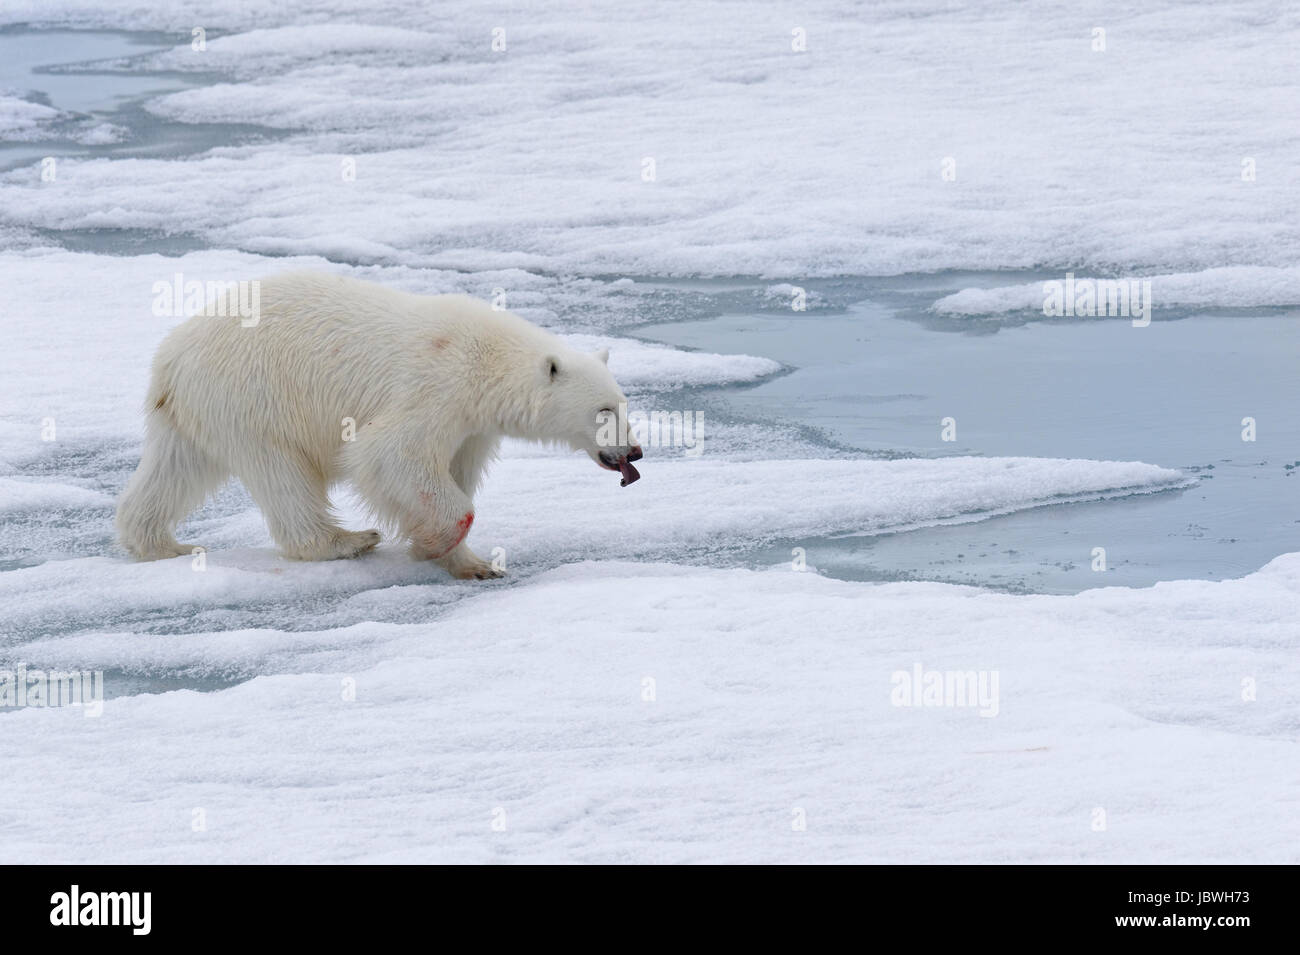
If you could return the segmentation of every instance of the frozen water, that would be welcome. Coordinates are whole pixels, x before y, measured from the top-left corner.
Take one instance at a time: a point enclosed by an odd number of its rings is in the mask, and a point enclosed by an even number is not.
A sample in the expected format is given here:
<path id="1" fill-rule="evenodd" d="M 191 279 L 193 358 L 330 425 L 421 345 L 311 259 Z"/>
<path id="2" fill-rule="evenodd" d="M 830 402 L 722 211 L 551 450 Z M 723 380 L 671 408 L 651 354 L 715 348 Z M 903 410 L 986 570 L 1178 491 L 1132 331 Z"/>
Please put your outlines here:
<path id="1" fill-rule="evenodd" d="M 1300 23 L 1264 0 L 1236 4 L 1234 14 L 1165 0 L 1125 12 L 1101 2 L 1024 6 L 887 3 L 854 17 L 832 4 L 814 4 L 797 15 L 756 3 L 724 2 L 664 14 L 655 6 L 605 11 L 573 0 L 524 9 L 447 8 L 431 19 L 424 7 L 393 2 L 176 3 L 152 0 L 121 7 L 78 0 L 10 0 L 0 21 L 173 30 L 174 50 L 151 62 L 168 78 L 210 68 L 228 79 L 150 100 L 151 112 L 187 123 L 242 123 L 297 132 L 281 143 L 234 146 L 183 163 L 68 161 L 59 190 L 17 173 L 0 179 L 0 210 L 28 225 L 59 230 L 95 227 L 177 229 L 176 195 L 185 195 L 185 228 L 214 244 L 273 254 L 321 254 L 333 259 L 475 270 L 512 267 L 585 274 L 823 276 L 1064 265 L 1077 269 L 1193 272 L 1224 266 L 1296 267 L 1300 236 L 1291 200 L 1298 188 Z M 213 31 L 206 52 L 191 50 L 190 30 L 203 23 Z M 1093 28 L 1105 24 L 1106 50 L 1093 51 Z M 354 182 L 339 175 L 344 158 L 356 161 Z M 807 51 L 793 50 L 795 28 L 806 31 Z M 492 50 L 493 28 L 504 29 L 505 50 Z"/>
<path id="2" fill-rule="evenodd" d="M 738 312 L 706 320 L 644 327 L 637 334 L 692 348 L 723 350 L 742 344 L 795 370 L 745 389 L 725 391 L 716 415 L 792 421 L 820 430 L 839 445 L 917 454 L 1065 455 L 1154 461 L 1201 477 L 1190 492 L 1100 506 L 1009 515 L 978 528 L 934 528 L 921 533 L 857 539 L 801 541 L 825 572 L 862 579 L 938 579 L 1024 590 L 1070 592 L 1106 584 L 1144 585 L 1185 576 L 1218 579 L 1245 574 L 1296 548 L 1300 517 L 1295 505 L 1300 426 L 1293 412 L 1300 391 L 1292 371 L 1300 360 L 1300 327 L 1295 312 L 1167 311 L 1147 327 L 1134 328 L 1129 320 L 1023 320 L 970 335 L 897 316 L 912 314 L 884 289 L 863 288 L 863 301 L 845 310 Z M 1099 546 L 1107 552 L 1106 574 L 1096 573 L 1091 552 Z M 943 419 L 954 419 L 954 441 L 943 441 Z M 1254 418 L 1253 440 L 1243 441 L 1243 418 Z M 781 559 L 771 551 L 760 551 L 754 561 Z M 954 327 L 968 329 L 973 319 L 962 319 Z"/>

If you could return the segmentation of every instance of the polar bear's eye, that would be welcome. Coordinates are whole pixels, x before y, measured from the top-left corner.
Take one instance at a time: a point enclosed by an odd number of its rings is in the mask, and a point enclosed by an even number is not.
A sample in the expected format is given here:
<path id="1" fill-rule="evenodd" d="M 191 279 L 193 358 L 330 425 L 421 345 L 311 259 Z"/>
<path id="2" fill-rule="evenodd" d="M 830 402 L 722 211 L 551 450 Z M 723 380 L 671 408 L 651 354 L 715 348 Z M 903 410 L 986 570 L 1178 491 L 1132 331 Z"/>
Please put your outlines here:
<path id="1" fill-rule="evenodd" d="M 553 359 L 550 363 L 550 377 L 553 381 L 557 377 L 558 373 L 558 365 Z"/>

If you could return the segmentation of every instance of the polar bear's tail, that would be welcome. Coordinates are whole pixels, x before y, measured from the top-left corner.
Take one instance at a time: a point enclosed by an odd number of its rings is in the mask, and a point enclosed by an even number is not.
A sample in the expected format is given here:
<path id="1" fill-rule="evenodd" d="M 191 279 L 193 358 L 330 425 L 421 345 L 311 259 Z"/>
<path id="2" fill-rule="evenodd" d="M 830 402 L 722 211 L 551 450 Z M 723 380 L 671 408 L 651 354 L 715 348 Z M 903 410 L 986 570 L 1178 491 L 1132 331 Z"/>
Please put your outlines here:
<path id="1" fill-rule="evenodd" d="M 189 554 L 192 548 L 179 545 L 173 536 L 176 525 L 204 501 L 206 495 L 226 479 L 229 473 L 176 428 L 167 404 L 168 395 L 156 380 L 150 390 L 146 438 L 140 463 L 123 493 L 117 510 L 116 523 L 120 540 L 131 554 L 140 559 L 151 560 Z"/>

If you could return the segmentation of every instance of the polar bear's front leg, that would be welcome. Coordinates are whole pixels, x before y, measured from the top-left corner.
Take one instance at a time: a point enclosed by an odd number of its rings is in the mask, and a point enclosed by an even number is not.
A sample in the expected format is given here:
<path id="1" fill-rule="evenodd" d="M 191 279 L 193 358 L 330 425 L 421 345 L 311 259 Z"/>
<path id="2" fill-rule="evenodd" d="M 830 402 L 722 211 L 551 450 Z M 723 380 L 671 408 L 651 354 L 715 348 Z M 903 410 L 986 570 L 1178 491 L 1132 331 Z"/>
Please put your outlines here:
<path id="1" fill-rule="evenodd" d="M 449 470 L 450 475 L 467 497 L 471 497 L 481 482 L 487 463 L 495 456 L 500 440 L 498 436 L 477 434 L 465 439 L 453 458 Z M 435 561 L 456 579 L 491 579 L 503 577 L 504 573 L 474 553 L 463 540 L 452 551 L 440 558 Z"/>
<path id="2" fill-rule="evenodd" d="M 463 543 L 474 521 L 474 504 L 462 484 L 466 477 L 462 460 L 456 456 L 457 445 L 441 442 L 436 434 L 412 434 L 403 425 L 412 415 L 395 415 L 367 422 L 351 444 L 343 450 L 342 466 L 365 500 L 384 521 L 397 527 L 411 542 L 411 553 L 416 559 L 437 561 L 457 577 L 477 577 L 492 569 L 474 555 Z"/>
<path id="3" fill-rule="evenodd" d="M 459 518 L 452 520 L 436 508 L 421 516 L 404 528 L 404 533 L 410 538 L 412 545 L 412 554 L 418 559 L 442 560 L 450 557 L 455 550 L 462 546 L 474 520 L 472 507 L 466 499 L 463 513 Z"/>
<path id="4" fill-rule="evenodd" d="M 448 474 L 439 474 L 415 494 L 416 504 L 405 507 L 401 522 L 401 530 L 411 541 L 411 553 L 416 559 L 441 561 L 449 561 L 454 567 L 460 558 L 452 556 L 459 551 L 469 552 L 463 543 L 471 528 L 475 517 L 472 502 Z"/>
<path id="5" fill-rule="evenodd" d="M 411 540 L 411 553 L 418 559 L 441 560 L 449 558 L 463 543 L 474 521 L 473 503 L 446 470 L 433 466 L 411 467 L 388 468 L 379 474 L 362 469 L 354 478 L 367 501 L 388 521 L 398 527 L 402 535 Z"/>

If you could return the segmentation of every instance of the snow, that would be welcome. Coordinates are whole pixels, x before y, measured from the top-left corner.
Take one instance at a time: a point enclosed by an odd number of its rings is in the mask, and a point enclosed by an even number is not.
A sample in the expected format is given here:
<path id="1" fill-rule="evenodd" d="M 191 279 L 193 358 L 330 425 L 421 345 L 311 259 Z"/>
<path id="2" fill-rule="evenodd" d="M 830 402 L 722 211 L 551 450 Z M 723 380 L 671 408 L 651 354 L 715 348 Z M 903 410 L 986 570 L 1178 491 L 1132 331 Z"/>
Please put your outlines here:
<path id="1" fill-rule="evenodd" d="M 45 105 L 21 99 L 12 95 L 6 95 L 0 90 L 0 138 L 12 140 L 31 138 L 42 125 L 51 123 L 63 117 L 60 111 Z"/>
<path id="2" fill-rule="evenodd" d="M 125 130 L 115 124 L 98 122 L 36 102 L 23 99 L 0 90 L 0 142 L 35 142 L 65 139 L 85 145 L 103 145 L 119 142 L 125 135 Z"/>
<path id="3" fill-rule="evenodd" d="M 1293 267 L 1300 256 L 1300 234 L 1290 202 L 1298 186 L 1300 21 L 1264 0 L 1222 9 L 1161 0 L 1123 11 L 1101 1 L 1025 5 L 888 3 L 858 18 L 823 0 L 790 11 L 741 1 L 606 10 L 573 0 L 545 5 L 438 5 L 290 0 L 269 7 L 240 0 L 183 4 L 146 0 L 121 7 L 70 0 L 7 2 L 0 21 L 112 25 L 175 30 L 177 47 L 157 61 L 161 68 L 224 71 L 228 81 L 163 95 L 147 108 L 182 122 L 249 122 L 293 132 L 280 142 L 220 148 L 192 161 L 66 159 L 55 189 L 19 169 L 0 178 L 0 223 L 60 230 L 95 227 L 178 229 L 174 196 L 186 196 L 183 228 L 219 247 L 448 270 L 520 268 L 570 274 L 822 276 L 1058 266 L 1103 271 L 1128 262 L 1171 273 L 1225 266 Z M 206 52 L 191 50 L 190 29 L 201 23 L 212 33 Z M 492 29 L 505 29 L 506 50 L 492 52 Z M 1094 53 L 1092 30 L 1106 29 L 1106 50 Z M 806 30 L 807 51 L 793 50 L 794 29 Z M 356 161 L 355 182 L 340 176 L 345 158 Z M 642 178 L 647 157 L 656 160 L 653 182 Z M 942 177 L 951 157 L 956 179 Z"/>
<path id="4" fill-rule="evenodd" d="M 422 59 L 436 59 L 451 53 L 451 46 L 433 34 L 420 31 L 358 23 L 306 24 L 255 30 L 205 40 L 205 49 L 197 52 L 190 43 L 130 64 L 136 70 L 142 65 L 154 70 L 193 72 L 223 71 L 243 78 L 281 72 L 326 58 L 333 68 L 354 58 L 377 54 L 397 58 L 402 65 L 412 65 Z"/>
<path id="5" fill-rule="evenodd" d="M 670 347 L 605 336 L 569 335 L 565 338 L 576 349 L 589 352 L 610 349 L 609 367 L 624 389 L 652 386 L 659 390 L 695 386 L 750 382 L 756 381 L 781 371 L 780 364 L 770 359 L 745 355 L 722 355 L 700 352 L 686 352 Z"/>
<path id="6" fill-rule="evenodd" d="M 111 499 L 99 492 L 75 486 L 45 482 L 24 481 L 0 478 L 0 513 L 27 511 L 48 508 L 71 508 L 93 506 L 104 506 L 112 503 Z"/>
<path id="7" fill-rule="evenodd" d="M 764 572 L 638 563 L 582 563 L 555 570 L 512 589 L 479 594 L 431 621 L 290 636 L 302 644 L 329 642 L 335 661 L 318 672 L 263 676 L 214 694 L 185 691 L 110 699 L 97 720 L 73 710 L 26 710 L 6 716 L 0 754 L 11 771 L 5 857 L 14 862 L 815 862 L 1148 862 L 1298 861 L 1300 765 L 1293 757 L 1298 677 L 1291 621 L 1300 610 L 1300 559 L 1292 554 L 1241 581 L 1168 583 L 1140 592 L 1105 588 L 1070 597 L 1015 597 L 937 584 L 852 585 L 781 567 Z M 894 707 L 892 677 L 919 664 L 928 669 L 998 672 L 998 713 L 989 719 L 970 707 Z M 201 646 L 249 646 L 276 635 L 240 633 L 194 637 Z M 142 650 L 174 657 L 191 638 L 141 637 Z M 387 641 L 381 662 L 347 665 L 369 656 L 377 636 Z M 1257 680 L 1258 700 L 1242 700 L 1245 678 Z M 77 766 L 77 786 L 66 785 L 67 766 Z M 801 809 L 806 830 L 791 827 Z"/>

